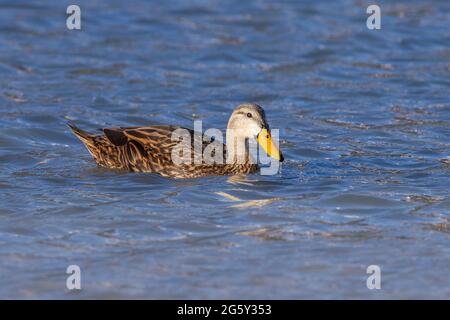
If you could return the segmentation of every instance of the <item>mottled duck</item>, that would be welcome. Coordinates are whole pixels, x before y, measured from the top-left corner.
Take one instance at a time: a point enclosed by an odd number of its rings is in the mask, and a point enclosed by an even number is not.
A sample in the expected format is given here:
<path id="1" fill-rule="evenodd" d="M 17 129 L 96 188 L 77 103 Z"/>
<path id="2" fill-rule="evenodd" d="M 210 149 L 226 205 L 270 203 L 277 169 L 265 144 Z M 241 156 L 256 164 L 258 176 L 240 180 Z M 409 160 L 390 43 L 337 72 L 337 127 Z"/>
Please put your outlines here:
<path id="1" fill-rule="evenodd" d="M 258 165 L 251 154 L 249 139 L 256 141 L 270 157 L 277 161 L 283 162 L 283 156 L 274 142 L 266 119 L 264 110 L 256 104 L 241 104 L 233 112 L 228 123 L 226 135 L 226 145 L 216 139 L 211 138 L 193 130 L 171 125 L 159 125 L 138 127 L 116 128 L 103 128 L 103 134 L 90 134 L 78 128 L 72 124 L 68 124 L 74 133 L 84 144 L 97 163 L 102 167 L 127 170 L 134 172 L 144 172 L 157 173 L 165 177 L 180 178 L 192 178 L 215 175 L 242 175 L 254 173 L 258 170 Z"/>

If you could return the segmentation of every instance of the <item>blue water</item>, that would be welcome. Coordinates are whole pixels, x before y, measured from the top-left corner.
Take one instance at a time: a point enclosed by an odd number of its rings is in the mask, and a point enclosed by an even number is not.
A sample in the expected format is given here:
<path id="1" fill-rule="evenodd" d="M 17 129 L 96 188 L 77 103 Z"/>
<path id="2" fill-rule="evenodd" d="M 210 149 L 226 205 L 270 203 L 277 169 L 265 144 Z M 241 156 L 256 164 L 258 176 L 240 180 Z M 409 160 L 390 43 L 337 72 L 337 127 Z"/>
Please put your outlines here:
<path id="1" fill-rule="evenodd" d="M 137 1 L 76 1 L 82 14 L 82 31 L 66 29 L 66 1 L 0 1 L 0 298 L 339 298 L 450 298 L 450 161 L 444 161 L 450 154 L 450 3 L 446 1 L 377 1 L 382 13 L 382 30 L 367 30 L 366 23 L 368 1 Z M 65 123 L 70 120 L 88 131 L 107 126 L 131 126 L 155 124 L 177 124 L 191 128 L 195 119 L 203 120 L 204 128 L 225 128 L 232 109 L 241 102 L 256 102 L 265 108 L 271 128 L 280 128 L 281 146 L 286 159 L 278 176 L 250 175 L 244 180 L 216 177 L 188 180 L 172 180 L 149 174 L 127 174 L 97 168 L 82 144 L 71 134 Z M 66 267 L 77 264 L 81 269 L 81 291 L 69 291 L 66 287 Z M 366 269 L 370 264 L 381 267 L 381 290 L 368 290 Z"/>

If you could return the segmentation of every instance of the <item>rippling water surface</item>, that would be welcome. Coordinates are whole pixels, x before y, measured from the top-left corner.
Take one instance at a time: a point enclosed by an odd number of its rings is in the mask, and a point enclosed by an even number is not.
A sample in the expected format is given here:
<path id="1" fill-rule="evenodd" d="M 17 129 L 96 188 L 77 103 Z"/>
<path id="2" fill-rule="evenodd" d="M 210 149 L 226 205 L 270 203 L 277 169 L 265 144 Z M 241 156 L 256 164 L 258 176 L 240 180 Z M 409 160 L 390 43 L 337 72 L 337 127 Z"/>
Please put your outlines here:
<path id="1" fill-rule="evenodd" d="M 382 10 L 382 30 L 373 31 L 366 29 L 366 1 L 190 1 L 78 1 L 82 11 L 82 31 L 66 30 L 65 1 L 1 1 L 0 11 L 0 298 L 450 298 L 450 161 L 444 161 L 450 154 L 450 5 L 448 1 L 377 1 Z M 155 175 L 121 173 L 97 168 L 80 142 L 69 131 L 65 122 L 71 121 L 90 131 L 107 126 L 130 126 L 163 123 L 192 127 L 194 119 L 203 119 L 204 126 L 224 129 L 232 109 L 241 102 L 257 102 L 265 108 L 272 128 L 280 128 L 281 146 L 286 159 L 278 176 L 251 175 L 244 179 L 213 177 L 191 180 L 170 180 Z M 72 264 L 81 266 L 82 290 L 76 293 L 66 290 L 66 267 Z M 366 267 L 379 264 L 382 272 L 382 290 L 366 289 Z"/>

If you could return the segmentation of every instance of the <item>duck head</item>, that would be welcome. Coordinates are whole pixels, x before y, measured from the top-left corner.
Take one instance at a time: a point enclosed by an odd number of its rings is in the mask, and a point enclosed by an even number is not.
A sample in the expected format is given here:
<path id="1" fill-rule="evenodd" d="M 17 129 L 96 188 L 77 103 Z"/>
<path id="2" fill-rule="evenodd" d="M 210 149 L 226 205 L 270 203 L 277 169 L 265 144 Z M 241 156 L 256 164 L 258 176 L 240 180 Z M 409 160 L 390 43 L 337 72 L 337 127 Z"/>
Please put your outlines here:
<path id="1" fill-rule="evenodd" d="M 235 158 L 243 154 L 248 155 L 248 148 L 247 144 L 238 143 L 249 138 L 254 138 L 267 154 L 274 159 L 282 162 L 284 158 L 278 147 L 277 147 L 272 138 L 269 126 L 263 108 L 256 104 L 246 103 L 238 106 L 233 112 L 229 120 L 227 128 L 227 151 L 228 155 Z"/>

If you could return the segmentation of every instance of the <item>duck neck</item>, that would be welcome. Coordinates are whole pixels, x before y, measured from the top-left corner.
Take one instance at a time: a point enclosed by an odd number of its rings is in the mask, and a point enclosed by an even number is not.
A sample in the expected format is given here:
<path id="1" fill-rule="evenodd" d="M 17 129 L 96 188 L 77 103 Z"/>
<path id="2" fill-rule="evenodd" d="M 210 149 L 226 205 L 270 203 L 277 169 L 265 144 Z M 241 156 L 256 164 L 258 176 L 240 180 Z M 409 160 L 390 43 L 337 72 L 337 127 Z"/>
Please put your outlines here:
<path id="1" fill-rule="evenodd" d="M 227 129 L 226 138 L 226 147 L 227 155 L 226 164 L 246 164 L 250 163 L 250 156 L 249 149 L 248 140 L 245 136 L 237 134 L 236 130 Z"/>

